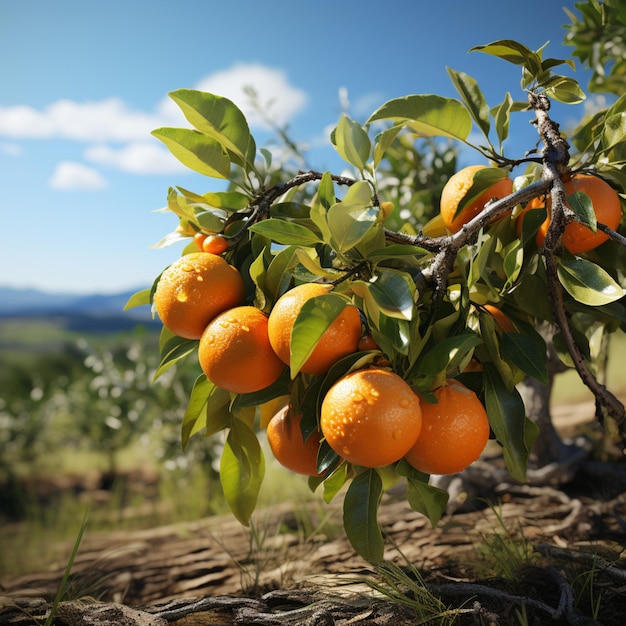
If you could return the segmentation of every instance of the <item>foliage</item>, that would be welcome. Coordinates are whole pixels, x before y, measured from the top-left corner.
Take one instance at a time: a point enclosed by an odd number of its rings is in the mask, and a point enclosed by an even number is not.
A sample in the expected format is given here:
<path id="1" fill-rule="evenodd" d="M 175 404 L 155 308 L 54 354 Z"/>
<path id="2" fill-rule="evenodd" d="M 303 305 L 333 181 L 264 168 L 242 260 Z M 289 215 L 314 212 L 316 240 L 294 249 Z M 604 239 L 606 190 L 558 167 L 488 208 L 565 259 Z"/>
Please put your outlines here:
<path id="1" fill-rule="evenodd" d="M 234 103 L 218 95 L 183 89 L 170 94 L 193 128 L 160 128 L 153 132 L 184 165 L 211 178 L 229 182 L 226 190 L 197 193 L 178 187 L 169 189 L 167 206 L 182 227 L 223 233 L 230 245 L 223 256 L 240 270 L 246 282 L 248 302 L 268 314 L 279 297 L 297 283 L 317 281 L 333 283 L 335 293 L 357 305 L 380 350 L 358 352 L 339 360 L 325 375 L 313 376 L 292 369 L 263 391 L 241 395 L 225 392 L 200 375 L 192 387 L 182 425 L 183 447 L 195 433 L 227 433 L 220 474 L 226 498 L 239 521 L 249 524 L 264 474 L 264 458 L 253 425 L 260 406 L 277 397 L 288 395 L 309 433 L 318 424 L 321 401 L 332 384 L 348 372 L 374 364 L 389 367 L 425 397 L 446 377 L 458 377 L 482 399 L 511 477 L 523 482 L 537 427 L 527 418 L 516 386 L 526 375 L 547 383 L 546 344 L 535 328 L 544 322 L 554 327 L 554 345 L 565 363 L 574 366 L 595 395 L 602 414 L 623 420 L 623 406 L 594 378 L 594 344 L 625 325 L 623 235 L 610 231 L 611 241 L 583 257 L 574 257 L 558 244 L 565 225 L 575 220 L 590 224 L 586 201 L 566 203 L 562 178 L 573 175 L 571 164 L 605 177 L 621 193 L 625 188 L 623 145 L 626 98 L 622 98 L 574 133 L 572 143 L 579 153 L 569 162 L 569 147 L 548 114 L 551 99 L 570 105 L 584 101 L 585 93 L 571 76 L 554 71 L 574 69 L 573 60 L 544 57 L 545 47 L 534 51 L 515 41 L 499 40 L 473 49 L 519 66 L 521 102 L 506 93 L 501 103 L 489 106 L 476 80 L 466 73 L 447 68 L 459 98 L 417 93 L 383 103 L 363 125 L 343 113 L 329 139 L 351 174 L 309 171 L 295 173 L 289 168 L 273 167 L 271 152 L 258 148 L 243 115 Z M 322 442 L 317 462 L 321 477 L 308 480 L 313 491 L 321 486 L 328 502 L 345 486 L 344 527 L 355 549 L 369 561 L 381 561 L 385 546 L 377 519 L 378 506 L 391 476 L 407 478 L 409 504 L 436 524 L 446 508 L 447 493 L 429 484 L 429 476 L 411 470 L 403 460 L 386 469 L 352 467 Z M 449 142 L 466 146 L 514 178 L 514 194 L 488 205 L 459 232 L 449 236 L 436 222 L 437 191 L 456 164 Z M 503 151 L 516 112 L 532 110 L 543 151 L 510 158 Z M 552 220 L 544 245 L 538 249 L 534 235 L 539 225 L 526 218 L 520 237 L 516 231 L 516 217 L 530 200 L 549 193 L 552 197 Z M 294 327 L 310 349 L 338 313 L 332 306 L 304 306 Z M 158 374 L 195 353 L 198 343 L 174 337 L 164 328 Z M 503 332 L 483 306 L 496 303 L 513 321 L 520 332 Z M 418 169 L 426 165 L 428 175 L 409 181 L 408 155 L 419 155 Z M 158 279 L 152 287 L 136 295 L 128 306 L 150 304 Z M 494 182 L 477 173 L 471 193 L 478 196 Z M 393 198 L 398 214 L 386 217 L 380 204 Z M 473 357 L 481 362 L 481 372 L 465 372 Z M 469 142 L 476 130 L 482 135 L 479 146 Z M 189 242 L 182 254 L 196 249 Z"/>
<path id="2" fill-rule="evenodd" d="M 566 9 L 570 19 L 570 24 L 566 25 L 567 32 L 564 43 L 574 46 L 573 56 L 577 57 L 581 63 L 591 68 L 593 72 L 587 88 L 593 92 L 609 93 L 621 96 L 626 93 L 626 7 L 621 0 L 591 0 L 574 4 L 580 13 L 580 17 Z"/>

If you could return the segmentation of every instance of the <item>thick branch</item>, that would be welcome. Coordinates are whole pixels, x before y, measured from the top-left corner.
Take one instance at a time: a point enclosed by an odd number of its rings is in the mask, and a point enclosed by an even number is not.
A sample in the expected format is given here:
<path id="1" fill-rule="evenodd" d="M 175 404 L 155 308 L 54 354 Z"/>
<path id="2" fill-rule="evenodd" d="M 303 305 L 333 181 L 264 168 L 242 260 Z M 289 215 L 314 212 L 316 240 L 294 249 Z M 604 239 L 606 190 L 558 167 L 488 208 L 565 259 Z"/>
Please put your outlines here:
<path id="1" fill-rule="evenodd" d="M 562 176 L 568 171 L 569 147 L 566 141 L 561 137 L 558 125 L 549 118 L 549 99 L 543 94 L 537 95 L 530 92 L 529 101 L 535 112 L 536 118 L 535 123 L 541 139 L 545 146 L 542 179 L 550 182 L 551 196 L 551 209 L 550 224 L 547 231 L 542 252 L 546 263 L 547 291 L 555 321 L 563 337 L 575 367 L 583 383 L 591 390 L 599 404 L 615 419 L 620 420 L 624 419 L 624 407 L 620 401 L 601 384 L 597 380 L 589 369 L 582 353 L 574 338 L 565 310 L 563 288 L 558 278 L 558 259 L 556 254 L 560 246 L 561 236 L 566 225 L 576 219 L 575 213 L 566 205 L 566 194 Z"/>

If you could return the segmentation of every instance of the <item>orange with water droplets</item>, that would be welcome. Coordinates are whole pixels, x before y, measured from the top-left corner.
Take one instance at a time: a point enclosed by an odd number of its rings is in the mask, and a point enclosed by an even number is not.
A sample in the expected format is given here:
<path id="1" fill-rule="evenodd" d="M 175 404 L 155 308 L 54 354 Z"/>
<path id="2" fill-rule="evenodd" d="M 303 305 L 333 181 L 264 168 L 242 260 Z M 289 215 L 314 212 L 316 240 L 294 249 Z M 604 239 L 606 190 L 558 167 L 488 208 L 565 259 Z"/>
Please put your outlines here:
<path id="1" fill-rule="evenodd" d="M 158 315 L 164 325 L 175 334 L 186 339 L 199 339 L 209 322 L 218 314 L 232 307 L 245 303 L 245 289 L 243 280 L 238 270 L 226 262 L 222 257 L 207 253 L 199 252 L 185 255 L 177 260 L 164 270 L 158 281 L 153 300 Z"/>
<path id="2" fill-rule="evenodd" d="M 206 328 L 201 337 L 198 349 L 198 360 L 207 378 L 217 386 L 233 393 L 242 394 L 260 391 L 277 381 L 285 366 L 272 350 L 267 333 L 267 316 L 254 306 L 240 306 L 228 310 L 215 317 Z"/>
<path id="3" fill-rule="evenodd" d="M 408 384 L 398 375 L 388 370 L 376 368 L 353 371 L 340 379 L 328 390 L 321 407 L 320 426 L 323 435 L 329 445 L 339 456 L 356 465 L 373 468 L 386 466 L 400 460 L 413 446 L 421 430 L 422 419 L 419 399 Z"/>
<path id="4" fill-rule="evenodd" d="M 352 305 L 348 305 L 340 313 L 323 334 L 310 356 L 301 368 L 302 373 L 322 375 L 339 359 L 356 351 L 361 337 L 361 319 L 358 309 Z M 273 349 L 285 364 L 289 365 L 291 360 L 291 335 L 294 324 L 305 302 L 312 298 L 328 294 L 331 286 L 317 283 L 304 283 L 293 288 L 281 296 L 274 305 L 269 315 L 269 337 Z"/>
<path id="5" fill-rule="evenodd" d="M 478 459 L 485 447 L 490 433 L 488 417 L 484 407 L 474 392 L 454 379 L 448 379 L 446 383 L 434 391 L 437 403 L 431 403 L 424 399 L 420 399 L 422 418 L 422 428 L 416 441 L 404 458 L 419 471 L 429 474 L 453 474 L 461 471 Z"/>

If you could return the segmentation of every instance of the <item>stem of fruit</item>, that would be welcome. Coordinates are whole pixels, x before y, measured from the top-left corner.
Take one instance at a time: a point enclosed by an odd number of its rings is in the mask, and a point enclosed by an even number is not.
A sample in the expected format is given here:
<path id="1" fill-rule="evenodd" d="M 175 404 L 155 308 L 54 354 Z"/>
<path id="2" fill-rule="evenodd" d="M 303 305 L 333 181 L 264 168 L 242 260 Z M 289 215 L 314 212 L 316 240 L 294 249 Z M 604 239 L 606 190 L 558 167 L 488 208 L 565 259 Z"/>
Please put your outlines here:
<path id="1" fill-rule="evenodd" d="M 548 284 L 548 295 L 555 321 L 563 337 L 572 360 L 581 380 L 595 396 L 598 408 L 602 407 L 608 414 L 618 421 L 623 421 L 625 416 L 624 406 L 604 385 L 600 384 L 588 368 L 583 355 L 573 335 L 564 306 L 563 288 L 558 278 L 558 260 L 556 252 L 560 244 L 560 239 L 566 225 L 576 217 L 566 203 L 566 194 L 562 177 L 568 170 L 569 156 L 569 146 L 560 134 L 558 124 L 551 120 L 548 113 L 550 106 L 549 99 L 543 94 L 538 95 L 530 92 L 528 97 L 536 117 L 535 122 L 540 137 L 545 146 L 542 179 L 548 181 L 551 195 L 552 207 L 551 219 L 542 250 L 546 266 L 546 276 Z"/>

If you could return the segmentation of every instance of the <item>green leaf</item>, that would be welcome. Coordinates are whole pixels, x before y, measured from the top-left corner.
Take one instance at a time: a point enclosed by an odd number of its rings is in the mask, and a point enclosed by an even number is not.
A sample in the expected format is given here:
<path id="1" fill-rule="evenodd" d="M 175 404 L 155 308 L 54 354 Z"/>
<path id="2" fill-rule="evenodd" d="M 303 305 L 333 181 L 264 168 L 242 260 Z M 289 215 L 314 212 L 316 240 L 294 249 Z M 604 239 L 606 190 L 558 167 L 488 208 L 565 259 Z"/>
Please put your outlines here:
<path id="1" fill-rule="evenodd" d="M 122 309 L 125 311 L 138 306 L 151 305 L 151 299 L 152 289 L 146 289 L 135 293 L 130 297 Z"/>
<path id="2" fill-rule="evenodd" d="M 318 452 L 317 461 L 317 469 L 320 474 L 324 474 L 337 468 L 342 460 L 337 453 L 333 450 L 325 439 L 322 439 Z"/>
<path id="3" fill-rule="evenodd" d="M 582 102 L 587 98 L 575 79 L 564 76 L 554 76 L 543 85 L 548 96 L 553 99 L 566 104 L 577 104 Z"/>
<path id="4" fill-rule="evenodd" d="M 591 198 L 583 192 L 578 191 L 567 197 L 567 204 L 585 224 L 593 233 L 597 232 L 597 223 L 596 216 Z"/>
<path id="5" fill-rule="evenodd" d="M 504 332 L 501 343 L 502 354 L 505 359 L 528 375 L 536 379 L 544 384 L 548 384 L 548 376 L 546 364 L 546 357 L 545 346 L 543 352 L 540 346 L 533 338 L 521 333 Z"/>
<path id="6" fill-rule="evenodd" d="M 177 128 L 161 128 L 151 131 L 153 135 L 162 141 L 176 158 L 187 167 L 199 173 L 213 178 L 224 179 L 230 179 L 230 160 L 222 145 L 215 140 L 196 130 Z"/>
<path id="7" fill-rule="evenodd" d="M 341 276 L 340 272 L 331 268 L 325 268 L 321 265 L 319 256 L 317 252 L 314 248 L 300 248 L 295 249 L 298 260 L 302 265 L 307 270 L 313 275 L 331 280 L 335 280 Z"/>
<path id="8" fill-rule="evenodd" d="M 621 112 L 607 117 L 602 128 L 602 146 L 604 152 L 609 152 L 615 148 L 620 147 L 623 149 L 624 144 L 626 141 L 626 112 Z"/>
<path id="9" fill-rule="evenodd" d="M 292 279 L 292 270 L 299 261 L 297 252 L 300 248 L 290 246 L 279 251 L 273 258 L 266 272 L 264 284 L 265 289 L 272 297 L 272 299 L 276 299 L 278 295 L 286 291 Z"/>
<path id="10" fill-rule="evenodd" d="M 437 376 L 446 371 L 451 370 L 459 366 L 474 348 L 481 343 L 481 338 L 476 334 L 472 332 L 466 332 L 458 335 L 450 336 L 438 343 L 421 357 L 416 371 L 422 375 L 433 376 Z"/>
<path id="11" fill-rule="evenodd" d="M 355 281 L 351 284 L 355 292 L 364 299 L 368 310 L 372 313 L 376 312 L 376 320 L 381 313 L 391 317 L 407 320 L 412 320 L 415 297 L 415 284 L 407 273 L 391 269 L 383 269 L 374 282 Z"/>
<path id="12" fill-rule="evenodd" d="M 253 225 L 248 229 L 252 232 L 260 234 L 279 244 L 286 245 L 294 245 L 311 246 L 321 242 L 319 236 L 307 227 L 295 222 L 291 222 L 275 218 L 269 218 Z"/>
<path id="13" fill-rule="evenodd" d="M 509 130 L 510 115 L 514 104 L 511 96 L 509 92 L 507 92 L 503 101 L 500 105 L 498 105 L 491 110 L 491 114 L 494 118 L 496 126 L 496 131 L 500 145 L 508 138 Z"/>
<path id="14" fill-rule="evenodd" d="M 173 335 L 165 342 L 160 351 L 161 359 L 159 364 L 153 376 L 153 381 L 155 381 L 170 367 L 180 360 L 197 350 L 198 341 L 186 339 Z"/>
<path id="15" fill-rule="evenodd" d="M 499 40 L 488 44 L 476 46 L 470 49 L 470 51 L 479 51 L 502 59 L 514 64 L 525 67 L 530 74 L 534 76 L 538 74 L 541 70 L 541 59 L 540 55 L 518 42 L 511 40 Z"/>
<path id="16" fill-rule="evenodd" d="M 402 126 L 395 126 L 378 134 L 375 139 L 374 158 L 374 166 L 377 167 L 382 160 L 387 150 L 392 146 L 398 135 L 402 130 Z"/>
<path id="17" fill-rule="evenodd" d="M 429 94 L 411 95 L 389 101 L 372 114 L 367 123 L 378 121 L 389 120 L 398 125 L 405 126 L 420 136 L 442 136 L 454 138 L 465 141 L 471 132 L 472 122 L 469 112 L 462 103 L 455 99 Z"/>
<path id="18" fill-rule="evenodd" d="M 524 258 L 524 250 L 522 240 L 515 240 L 503 248 L 503 253 L 504 257 L 503 262 L 503 267 L 507 280 L 507 285 L 512 285 L 517 279 L 523 266 Z"/>
<path id="19" fill-rule="evenodd" d="M 185 89 L 179 89 L 168 94 L 178 105 L 187 119 L 196 129 L 220 143 L 225 149 L 234 154 L 237 158 L 233 159 L 247 171 L 253 169 L 256 150 L 255 143 L 250 133 L 248 124 L 241 110 L 231 101 L 227 98 L 195 90 Z"/>
<path id="20" fill-rule="evenodd" d="M 348 304 L 346 299 L 336 294 L 325 294 L 308 299 L 302 307 L 293 325 L 291 336 L 291 350 L 290 359 L 291 377 L 294 378 L 313 351 L 324 333 Z"/>
<path id="21" fill-rule="evenodd" d="M 367 469 L 355 477 L 349 486 L 344 499 L 343 508 L 343 521 L 346 534 L 352 546 L 359 555 L 369 562 L 374 563 L 382 561 L 384 552 L 384 546 L 382 532 L 377 519 L 378 509 L 382 495 L 382 481 L 375 469 Z"/>
<path id="22" fill-rule="evenodd" d="M 487 167 L 474 172 L 472 180 L 472 184 L 459 204 L 455 213 L 456 218 L 464 208 L 482 195 L 487 190 L 499 181 L 507 177 L 508 173 L 504 169 L 492 167 Z"/>
<path id="23" fill-rule="evenodd" d="M 339 154 L 349 163 L 355 166 L 359 171 L 363 171 L 370 154 L 371 147 L 371 143 L 367 133 L 360 124 L 351 119 L 343 112 L 337 126 L 331 133 L 331 140 Z"/>
<path id="24" fill-rule="evenodd" d="M 401 475 L 407 477 L 407 501 L 412 509 L 426 516 L 429 520 L 433 528 L 437 525 L 446 510 L 449 497 L 448 491 L 428 484 L 428 476 L 417 470 L 411 466 L 406 461 L 402 460 L 397 466 L 396 472 Z"/>
<path id="25" fill-rule="evenodd" d="M 229 393 L 217 387 L 202 374 L 195 380 L 182 422 L 181 431 L 181 442 L 183 451 L 186 447 L 189 439 L 195 434 L 205 429 L 207 436 L 226 427 L 228 423 L 228 406 L 230 399 Z M 226 411 L 221 410 L 226 407 Z"/>
<path id="26" fill-rule="evenodd" d="M 263 453 L 256 435 L 248 425 L 238 419 L 234 419 L 225 443 L 220 465 L 220 479 L 224 494 L 231 510 L 237 519 L 243 524 L 248 526 L 258 500 L 259 491 L 263 480 L 265 469 L 265 463 Z"/>
<path id="27" fill-rule="evenodd" d="M 532 429 L 531 422 L 526 418 L 524 404 L 516 388 L 508 389 L 501 379 L 495 368 L 489 363 L 483 363 L 485 399 L 485 405 L 491 427 L 498 441 L 503 448 L 504 461 L 509 472 L 514 479 L 525 482 L 526 476 L 528 457 L 530 449 L 529 436 L 525 429 Z"/>
<path id="28" fill-rule="evenodd" d="M 475 79 L 464 73 L 456 71 L 447 66 L 447 71 L 457 91 L 461 97 L 472 117 L 487 139 L 490 129 L 489 109 L 486 100 Z"/>
<path id="29" fill-rule="evenodd" d="M 323 483 L 323 498 L 326 504 L 330 504 L 334 498 L 347 481 L 347 464 L 343 462 Z"/>
<path id="30" fill-rule="evenodd" d="M 327 221 L 333 244 L 339 252 L 346 252 L 355 246 L 364 239 L 368 232 L 378 222 L 379 208 L 372 205 L 371 189 L 368 183 L 364 181 L 359 181 L 351 186 L 343 200 L 332 206 L 327 214 Z"/>
<path id="31" fill-rule="evenodd" d="M 557 269 L 559 280 L 568 293 L 577 301 L 590 306 L 598 306 L 608 304 L 622 298 L 626 292 L 604 269 L 592 262 L 581 258 L 576 258 L 572 260 L 562 260 L 559 264 Z"/>

